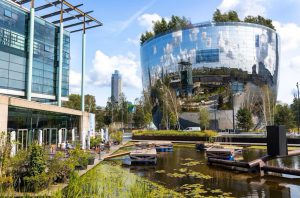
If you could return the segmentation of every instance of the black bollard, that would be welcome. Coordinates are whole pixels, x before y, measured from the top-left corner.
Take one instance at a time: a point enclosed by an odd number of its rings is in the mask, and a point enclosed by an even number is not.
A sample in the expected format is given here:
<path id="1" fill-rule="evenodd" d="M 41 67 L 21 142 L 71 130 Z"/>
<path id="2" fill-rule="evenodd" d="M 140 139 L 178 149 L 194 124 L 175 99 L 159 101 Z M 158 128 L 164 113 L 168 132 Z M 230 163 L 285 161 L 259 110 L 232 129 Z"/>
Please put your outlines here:
<path id="1" fill-rule="evenodd" d="M 279 125 L 281 126 L 267 126 L 267 151 L 268 155 L 273 156 L 284 156 L 288 154 L 287 145 L 286 131 L 286 127 L 283 125 Z"/>

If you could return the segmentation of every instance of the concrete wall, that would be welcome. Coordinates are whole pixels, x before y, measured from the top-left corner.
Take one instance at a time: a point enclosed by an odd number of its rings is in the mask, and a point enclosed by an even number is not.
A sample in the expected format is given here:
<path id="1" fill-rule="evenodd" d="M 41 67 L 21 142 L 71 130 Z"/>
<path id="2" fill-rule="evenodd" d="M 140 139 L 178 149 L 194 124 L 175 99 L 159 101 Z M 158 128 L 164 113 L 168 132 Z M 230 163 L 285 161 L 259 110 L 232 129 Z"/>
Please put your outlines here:
<path id="1" fill-rule="evenodd" d="M 7 132 L 8 116 L 8 102 L 7 98 L 1 97 L 0 95 L 0 132 L 3 131 Z"/>

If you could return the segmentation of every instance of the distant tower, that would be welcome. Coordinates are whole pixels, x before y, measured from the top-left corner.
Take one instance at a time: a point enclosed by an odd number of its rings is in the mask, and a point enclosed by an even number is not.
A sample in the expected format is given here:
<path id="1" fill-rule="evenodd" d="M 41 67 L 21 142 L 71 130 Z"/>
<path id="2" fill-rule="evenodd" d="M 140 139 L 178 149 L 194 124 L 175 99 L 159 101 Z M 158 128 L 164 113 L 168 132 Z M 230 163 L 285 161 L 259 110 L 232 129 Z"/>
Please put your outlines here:
<path id="1" fill-rule="evenodd" d="M 120 95 L 122 91 L 122 82 L 121 75 L 120 75 L 118 70 L 115 70 L 114 74 L 112 74 L 111 81 L 111 99 L 114 103 L 118 103 L 120 99 Z"/>

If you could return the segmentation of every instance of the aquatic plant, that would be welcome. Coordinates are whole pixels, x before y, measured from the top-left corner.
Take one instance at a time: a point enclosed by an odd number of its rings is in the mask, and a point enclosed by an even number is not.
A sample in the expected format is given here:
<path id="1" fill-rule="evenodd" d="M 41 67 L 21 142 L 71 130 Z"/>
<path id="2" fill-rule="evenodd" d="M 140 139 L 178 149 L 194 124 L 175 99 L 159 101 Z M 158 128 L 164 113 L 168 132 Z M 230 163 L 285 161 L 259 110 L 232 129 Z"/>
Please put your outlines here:
<path id="1" fill-rule="evenodd" d="M 165 173 L 167 171 L 163 170 L 159 170 L 155 171 L 155 173 Z"/>
<path id="2" fill-rule="evenodd" d="M 190 166 L 188 167 L 198 165 L 202 163 L 198 161 L 191 161 L 186 163 L 180 164 L 184 166 Z"/>
<path id="3" fill-rule="evenodd" d="M 167 173 L 167 176 L 172 177 L 178 178 L 182 178 L 186 176 L 185 174 L 177 173 Z"/>
<path id="4" fill-rule="evenodd" d="M 122 168 L 118 165 L 113 164 L 108 162 L 103 162 L 80 178 L 75 174 L 70 178 L 70 182 L 68 187 L 63 191 L 62 195 L 54 196 L 58 198 L 63 197 L 70 197 L 74 198 L 85 197 L 120 197 L 124 198 L 128 197 L 132 198 L 139 197 L 147 198 L 158 197 L 164 198 L 179 197 L 184 197 L 184 196 L 174 191 L 166 189 L 160 185 L 153 183 L 138 176 Z"/>

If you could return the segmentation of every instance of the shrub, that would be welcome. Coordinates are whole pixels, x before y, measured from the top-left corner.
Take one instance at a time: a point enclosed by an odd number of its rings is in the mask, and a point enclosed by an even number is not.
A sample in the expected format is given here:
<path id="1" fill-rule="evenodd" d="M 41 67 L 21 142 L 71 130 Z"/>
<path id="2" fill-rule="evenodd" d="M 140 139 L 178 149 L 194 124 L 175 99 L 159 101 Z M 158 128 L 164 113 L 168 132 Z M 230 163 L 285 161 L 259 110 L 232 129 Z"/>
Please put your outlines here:
<path id="1" fill-rule="evenodd" d="M 111 133 L 110 138 L 116 142 L 121 143 L 123 140 L 123 133 L 121 131 L 117 131 L 113 133 Z"/>
<path id="2" fill-rule="evenodd" d="M 71 173 L 74 169 L 75 168 L 75 164 L 73 160 L 70 158 L 65 158 L 65 154 L 62 152 L 57 152 L 54 157 L 50 160 L 49 165 L 49 169 L 48 173 L 49 173 L 55 182 L 66 182 L 69 178 Z"/>
<path id="3" fill-rule="evenodd" d="M 26 190 L 26 191 L 33 192 L 37 192 L 46 188 L 51 184 L 52 180 L 51 176 L 50 176 L 44 172 L 44 173 L 33 176 L 28 177 L 24 177 L 24 182 Z"/>
<path id="4" fill-rule="evenodd" d="M 88 160 L 90 156 L 90 154 L 85 152 L 79 148 L 78 147 L 76 148 L 75 149 L 70 151 L 70 162 L 75 164 L 74 165 L 75 167 L 78 166 L 82 168 L 85 168 L 88 164 Z"/>
<path id="5" fill-rule="evenodd" d="M 102 140 L 101 136 L 98 136 L 91 138 L 90 142 L 90 146 L 93 147 L 99 146 L 99 145 L 102 141 Z"/>
<path id="6" fill-rule="evenodd" d="M 43 148 L 35 143 L 30 146 L 29 151 L 19 151 L 16 156 L 12 158 L 10 165 L 11 165 L 12 175 L 14 182 L 14 188 L 18 190 L 23 189 L 26 191 L 35 192 L 44 188 L 48 187 L 52 180 L 51 175 L 47 175 L 45 171 L 46 171 L 46 167 L 47 157 Z"/>
<path id="7" fill-rule="evenodd" d="M 13 178 L 10 176 L 6 176 L 4 177 L 0 177 L 0 188 L 1 192 L 8 189 L 8 188 L 12 186 L 13 182 Z"/>

